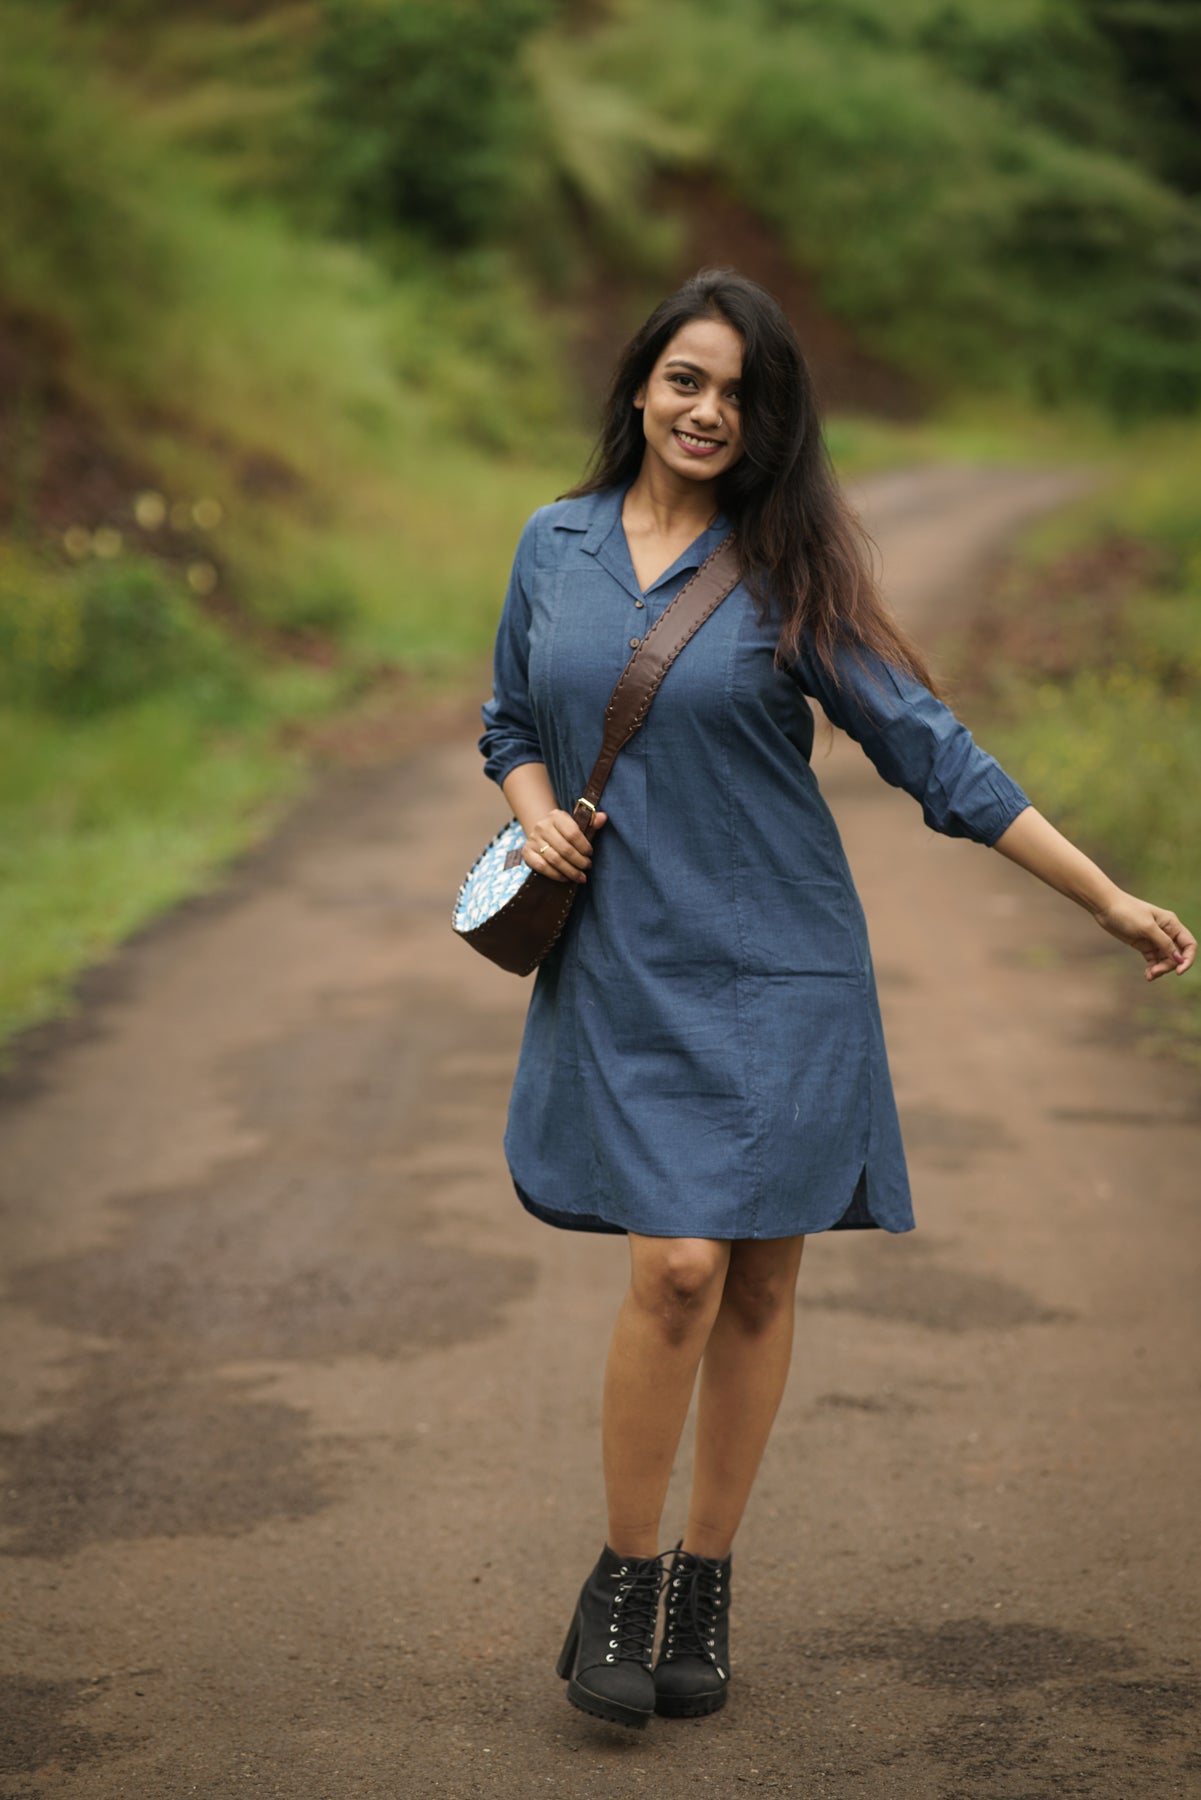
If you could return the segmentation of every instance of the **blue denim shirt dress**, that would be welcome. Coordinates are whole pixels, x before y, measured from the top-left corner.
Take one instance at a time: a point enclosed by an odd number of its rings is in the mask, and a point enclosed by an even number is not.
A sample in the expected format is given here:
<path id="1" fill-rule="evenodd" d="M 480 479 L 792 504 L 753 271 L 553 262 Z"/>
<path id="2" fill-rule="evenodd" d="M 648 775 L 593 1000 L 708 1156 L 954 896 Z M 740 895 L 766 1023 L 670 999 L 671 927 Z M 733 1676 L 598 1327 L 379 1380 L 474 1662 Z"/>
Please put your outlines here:
<path id="1" fill-rule="evenodd" d="M 504 1150 L 520 1201 L 537 1216 L 565 1228 L 721 1239 L 770 1238 L 854 1225 L 905 1231 L 914 1226 L 907 1170 L 887 1060 L 866 925 L 841 840 L 809 763 L 815 727 L 808 695 L 863 748 L 883 778 L 916 798 L 931 829 L 991 845 L 1030 801 L 952 712 L 916 680 L 879 659 L 842 658 L 838 686 L 808 648 L 790 668 L 772 666 L 779 622 L 758 623 L 754 601 L 739 584 L 669 669 L 643 728 L 618 756 L 601 804 L 608 815 L 562 938 L 536 972 L 509 1107 Z M 499 783 L 521 762 L 544 761 L 559 805 L 570 811 L 599 752 L 604 708 L 636 638 L 640 638 L 730 527 L 720 516 L 644 594 L 635 575 L 621 518 L 624 488 L 540 507 L 521 535 L 496 637 L 493 696 L 482 706 L 484 773 Z"/>

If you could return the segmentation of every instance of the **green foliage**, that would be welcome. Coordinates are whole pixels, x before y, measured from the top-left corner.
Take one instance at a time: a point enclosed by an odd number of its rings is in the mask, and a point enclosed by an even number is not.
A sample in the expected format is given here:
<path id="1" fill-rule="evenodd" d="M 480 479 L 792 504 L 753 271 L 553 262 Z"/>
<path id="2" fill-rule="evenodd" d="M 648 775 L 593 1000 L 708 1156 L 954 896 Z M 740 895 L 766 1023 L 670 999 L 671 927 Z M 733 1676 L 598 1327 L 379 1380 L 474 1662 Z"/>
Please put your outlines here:
<path id="1" fill-rule="evenodd" d="M 591 67 L 600 78 L 622 81 L 656 117 L 704 132 L 704 157 L 781 234 L 799 262 L 817 272 L 826 302 L 886 355 L 946 390 L 965 385 L 1003 387 L 1053 404 L 1084 395 L 1122 417 L 1193 408 L 1201 397 L 1201 208 L 1159 181 L 1122 85 L 1120 63 L 1080 7 L 1063 0 L 1035 0 L 1003 9 L 921 0 L 855 0 L 837 9 L 773 0 L 665 0 L 651 9 L 627 4 L 612 27 L 591 40 Z"/>
<path id="2" fill-rule="evenodd" d="M 1145 151 L 1167 179 L 1183 191 L 1195 195 L 1201 187 L 1201 135 L 1197 128 L 1201 102 L 1201 0 L 1090 0 L 1087 9 L 1096 30 L 1108 43 L 1121 70 Z"/>
<path id="3" fill-rule="evenodd" d="M 81 968 L 105 955 L 147 920 L 210 883 L 228 859 L 261 835 L 302 780 L 302 769 L 272 742 L 273 712 L 262 704 L 258 726 L 237 734 L 214 733 L 211 720 L 191 705 L 186 689 L 71 721 L 28 709 L 0 711 L 0 943 L 0 1044 L 15 1031 L 69 1008 L 70 983 Z"/>
<path id="4" fill-rule="evenodd" d="M 128 704 L 152 693 L 187 683 L 194 701 L 201 696 L 210 704 L 228 706 L 245 693 L 245 674 L 229 639 L 199 613 L 160 565 L 146 558 L 124 557 L 117 560 L 91 563 L 67 575 L 45 570 L 22 558 L 0 567 L 0 680 L 9 699 L 69 716 L 84 715 Z"/>
<path id="5" fill-rule="evenodd" d="M 1198 393 L 1196 137 L 1183 128 L 1195 103 L 1194 0 L 838 0 L 621 0 L 574 10 L 547 0 L 279 0 L 255 6 L 10 0 L 0 15 L 0 333 L 14 320 L 34 362 L 1 477 L 22 548 L 0 552 L 0 935 L 9 972 L 0 1012 L 12 1024 L 58 1004 L 71 971 L 193 885 L 263 824 L 264 806 L 301 777 L 277 730 L 339 703 L 385 661 L 443 674 L 487 654 L 517 522 L 579 468 L 592 393 L 566 357 L 565 301 L 611 269 L 656 283 L 675 269 L 688 221 L 658 205 L 656 175 L 686 169 L 732 190 L 769 223 L 858 337 L 943 390 L 1096 400 L 1121 413 L 1194 404 Z M 187 539 L 136 538 L 123 515 L 106 522 L 172 559 L 124 557 L 70 568 L 38 535 L 44 431 L 61 424 L 87 420 L 87 450 L 176 497 L 220 499 L 221 611 L 249 628 L 234 638 L 178 582 Z M 1073 785 L 1062 736 L 1079 726 L 1079 756 L 1101 757 L 1104 709 L 1142 730 L 1159 692 L 1179 697 L 1170 743 L 1192 760 L 1187 707 L 1197 688 L 1193 609 L 1167 592 L 1146 598 L 1127 674 L 1107 667 L 1031 707 L 1030 723 L 1063 764 L 1063 806 L 1095 805 L 1112 789 L 1115 818 L 1080 818 L 1139 856 L 1122 769 L 1095 760 Z M 1028 441 L 990 415 L 921 438 L 920 455 L 1028 453 Z M 1145 529 L 1177 545 L 1178 593 L 1197 591 L 1195 508 L 1182 496 Z M 842 461 L 876 467 L 916 451 L 862 420 L 833 431 Z M 275 658 L 302 650 L 322 666 Z"/>
<path id="6" fill-rule="evenodd" d="M 522 129 L 524 91 L 516 61 L 519 48 L 549 10 L 542 0 L 322 0 L 323 27 L 313 60 L 317 81 L 321 179 L 338 198 L 345 221 L 354 227 L 404 226 L 442 247 L 461 247 L 489 235 L 507 198 L 509 166 Z"/>
<path id="7" fill-rule="evenodd" d="M 87 85 L 74 86 L 63 60 L 63 29 L 55 8 L 40 12 L 19 4 L 7 8 L 0 31 L 0 218 L 0 304 L 5 312 L 36 319 L 40 332 L 104 368 L 118 366 L 127 379 L 137 366 L 130 294 L 137 294 L 139 309 L 163 308 L 173 292 L 175 271 L 167 236 L 160 230 L 146 199 L 147 176 L 103 105 L 96 103 Z"/>
<path id="8" fill-rule="evenodd" d="M 1003 715 L 989 727 L 989 744 L 1070 837 L 1091 849 L 1125 886 L 1156 904 L 1171 908 L 1201 937 L 1201 843 L 1189 812 L 1201 778 L 1201 512 L 1191 475 L 1199 453 L 1196 429 L 1131 446 L 1118 479 L 1055 528 L 1008 591 L 1009 610 L 1048 605 L 1038 586 L 1040 573 L 1066 556 L 1121 538 L 1147 545 L 1156 574 L 1128 592 L 1114 630 L 1079 635 L 1090 650 L 1073 670 L 1054 680 L 1037 669 L 1005 664 L 994 675 Z M 1168 977 L 1144 1011 L 1147 1024 L 1201 1061 L 1201 987 L 1192 971 L 1178 985 Z M 1057 609 L 1096 614 L 1092 595 L 1086 592 L 1059 596 Z"/>
<path id="9" fill-rule="evenodd" d="M 685 222 L 654 206 L 654 175 L 665 168 L 708 172 L 775 228 L 798 263 L 815 273 L 824 300 L 870 346 L 944 394 L 986 388 L 1052 406 L 1083 399 L 1123 419 L 1194 408 L 1201 397 L 1201 211 L 1182 127 L 1199 103 L 1191 47 L 1201 29 L 1199 0 L 1008 0 L 839 0 L 616 0 L 582 27 L 544 0 L 284 0 L 274 6 L 210 18 L 198 8 L 155 26 L 153 8 L 127 9 L 113 29 L 123 72 L 146 66 L 145 116 L 252 189 L 273 194 L 307 222 L 388 243 L 392 274 L 425 304 L 440 285 L 460 291 L 453 320 L 436 299 L 419 336 L 469 352 L 476 326 L 461 298 L 472 282 L 497 315 L 522 299 L 514 260 L 563 295 L 585 270 L 616 264 L 657 281 L 676 265 Z M 424 393 L 490 448 L 513 404 L 493 406 L 477 382 L 465 409 L 454 403 L 455 382 L 429 380 Z M 196 270 L 188 243 L 171 231 L 160 265 L 190 296 L 222 267 L 218 256 Z M 73 129 L 100 143 L 93 94 L 73 83 Z M 166 212 L 144 176 L 128 227 Z M 118 193 L 111 132 L 94 163 L 106 192 Z M 185 181 L 181 210 L 211 236 Z M 44 153 L 16 145 L 15 165 Z M 177 325 L 193 341 L 187 304 Z"/>

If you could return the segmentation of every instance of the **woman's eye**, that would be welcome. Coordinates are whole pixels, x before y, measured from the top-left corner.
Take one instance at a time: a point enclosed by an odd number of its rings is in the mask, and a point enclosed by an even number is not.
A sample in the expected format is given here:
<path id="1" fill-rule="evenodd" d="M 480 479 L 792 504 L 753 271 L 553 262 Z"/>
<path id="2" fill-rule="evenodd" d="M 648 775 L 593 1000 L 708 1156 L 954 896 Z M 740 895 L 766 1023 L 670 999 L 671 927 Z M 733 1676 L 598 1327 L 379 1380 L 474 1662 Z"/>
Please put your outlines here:
<path id="1" fill-rule="evenodd" d="M 675 374 L 668 378 L 678 384 L 691 386 L 695 386 L 695 382 L 693 378 L 685 374 Z"/>

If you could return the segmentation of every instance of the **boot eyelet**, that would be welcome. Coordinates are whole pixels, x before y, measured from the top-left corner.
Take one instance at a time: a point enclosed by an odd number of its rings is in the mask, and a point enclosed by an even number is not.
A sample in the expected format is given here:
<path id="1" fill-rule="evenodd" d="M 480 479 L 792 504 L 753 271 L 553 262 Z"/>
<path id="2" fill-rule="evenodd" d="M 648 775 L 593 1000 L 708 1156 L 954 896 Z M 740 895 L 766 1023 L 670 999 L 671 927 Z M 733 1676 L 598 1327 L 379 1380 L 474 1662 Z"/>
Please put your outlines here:
<path id="1" fill-rule="evenodd" d="M 617 1658 L 612 1654 L 607 1654 L 605 1660 L 607 1664 L 613 1664 Z"/>

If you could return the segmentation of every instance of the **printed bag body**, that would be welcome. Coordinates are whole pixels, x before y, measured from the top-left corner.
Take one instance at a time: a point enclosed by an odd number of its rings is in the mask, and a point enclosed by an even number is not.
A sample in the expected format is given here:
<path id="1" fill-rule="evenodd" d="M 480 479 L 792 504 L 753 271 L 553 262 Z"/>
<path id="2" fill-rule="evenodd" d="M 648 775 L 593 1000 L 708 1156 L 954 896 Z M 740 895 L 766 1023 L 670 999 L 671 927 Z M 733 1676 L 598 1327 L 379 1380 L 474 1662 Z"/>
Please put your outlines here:
<path id="1" fill-rule="evenodd" d="M 508 822 L 486 846 L 468 872 L 460 888 L 452 916 L 452 928 L 471 945 L 507 971 L 522 975 L 531 973 L 553 945 L 565 925 L 576 891 L 576 883 L 555 881 L 529 868 L 522 856 L 526 835 L 515 817 Z"/>

